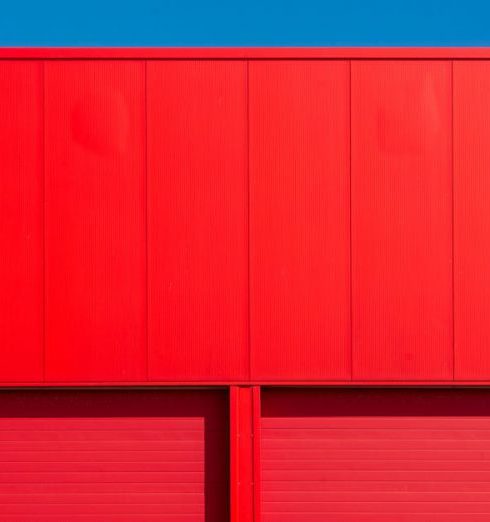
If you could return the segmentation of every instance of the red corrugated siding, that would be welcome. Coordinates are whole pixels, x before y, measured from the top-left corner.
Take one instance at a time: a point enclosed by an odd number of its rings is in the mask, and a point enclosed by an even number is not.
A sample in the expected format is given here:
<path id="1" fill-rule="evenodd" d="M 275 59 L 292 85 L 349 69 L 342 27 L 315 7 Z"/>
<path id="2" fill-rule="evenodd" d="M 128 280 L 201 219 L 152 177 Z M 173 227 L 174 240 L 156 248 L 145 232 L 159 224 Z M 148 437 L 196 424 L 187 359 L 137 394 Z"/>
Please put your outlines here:
<path id="1" fill-rule="evenodd" d="M 0 517 L 2 522 L 63 521 L 71 520 L 114 521 L 224 522 L 229 521 L 227 453 L 228 442 L 226 394 L 210 391 L 190 392 L 110 391 L 84 392 L 77 391 L 45 392 L 3 392 L 0 396 Z"/>
<path id="2" fill-rule="evenodd" d="M 343 391 L 309 390 L 270 390 L 263 393 L 261 436 L 262 478 L 262 522 L 355 522 L 482 522 L 490 518 L 490 411 L 488 390 L 347 390 Z"/>
<path id="3" fill-rule="evenodd" d="M 46 63 L 44 73 L 45 129 L 45 239 L 46 327 L 46 377 L 47 381 L 109 380 L 141 380 L 147 377 L 146 292 L 145 94 L 144 62 L 125 61 L 63 61 Z"/>
<path id="4" fill-rule="evenodd" d="M 148 62 L 148 167 L 149 341 L 150 380 L 205 380 L 209 379 L 242 380 L 249 378 L 248 347 L 248 289 L 247 138 L 246 62 L 182 61 L 182 62 Z"/>
<path id="5" fill-rule="evenodd" d="M 0 63 L 0 91 L 4 121 L 0 142 L 3 163 L 0 239 L 9 253 L 0 263 L 1 327 L 0 383 L 79 383 L 382 382 L 440 383 L 490 381 L 489 360 L 485 353 L 487 272 L 486 262 L 485 87 L 489 74 L 486 62 L 451 61 L 450 51 L 430 50 L 407 50 L 316 50 L 229 50 L 201 51 L 147 51 L 113 50 L 46 50 L 45 61 L 28 59 L 41 51 L 0 51 L 11 59 Z M 482 49 L 474 51 L 474 58 L 487 56 Z M 453 56 L 471 57 L 469 50 Z"/>
<path id="6" fill-rule="evenodd" d="M 250 162 L 251 350 L 253 379 L 349 379 L 351 374 L 350 273 L 349 72 L 349 62 L 302 61 L 261 61 L 250 63 Z"/>
<path id="7" fill-rule="evenodd" d="M 453 375 L 452 229 L 452 163 L 451 66 L 450 62 L 412 61 L 372 61 L 352 63 L 352 241 L 353 377 L 357 379 L 451 379 Z"/>
<path id="8" fill-rule="evenodd" d="M 43 381 L 43 177 L 43 164 L 42 121 L 43 107 L 41 82 L 43 65 L 39 62 L 24 62 L 0 61 L 0 68 L 0 230 L 0 338 L 0 382 Z"/>
<path id="9" fill-rule="evenodd" d="M 490 379 L 490 371 L 490 264 L 490 97 L 490 62 L 462 62 L 454 64 L 454 152 L 455 236 L 454 240 L 455 264 L 455 375 L 457 379 Z"/>

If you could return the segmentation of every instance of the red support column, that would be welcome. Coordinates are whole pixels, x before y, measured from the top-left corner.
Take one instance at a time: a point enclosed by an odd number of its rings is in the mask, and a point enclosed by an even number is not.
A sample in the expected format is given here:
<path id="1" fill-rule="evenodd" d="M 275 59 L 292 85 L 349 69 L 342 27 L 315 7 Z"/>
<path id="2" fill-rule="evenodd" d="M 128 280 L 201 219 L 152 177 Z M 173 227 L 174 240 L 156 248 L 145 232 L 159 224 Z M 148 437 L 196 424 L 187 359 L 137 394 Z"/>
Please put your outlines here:
<path id="1" fill-rule="evenodd" d="M 260 386 L 231 386 L 230 391 L 230 470 L 231 522 L 260 522 L 260 517 L 259 487 L 260 469 Z"/>

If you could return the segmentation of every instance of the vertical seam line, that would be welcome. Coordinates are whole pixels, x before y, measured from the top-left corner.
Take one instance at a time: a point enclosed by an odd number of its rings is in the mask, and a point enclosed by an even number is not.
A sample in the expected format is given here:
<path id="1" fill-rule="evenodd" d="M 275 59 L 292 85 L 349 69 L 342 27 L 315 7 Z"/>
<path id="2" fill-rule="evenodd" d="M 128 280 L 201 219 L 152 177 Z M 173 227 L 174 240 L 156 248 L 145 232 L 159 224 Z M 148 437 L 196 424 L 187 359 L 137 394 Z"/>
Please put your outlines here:
<path id="1" fill-rule="evenodd" d="M 145 200 L 145 285 L 146 297 L 145 301 L 146 339 L 146 380 L 150 381 L 150 364 L 149 341 L 149 263 L 148 220 L 149 208 L 148 185 L 148 93 L 147 70 L 147 59 L 144 62 L 144 124 L 145 154 L 145 186 L 144 190 L 145 194 L 144 198 Z"/>
<path id="2" fill-rule="evenodd" d="M 252 319 L 251 306 L 251 211 L 250 207 L 251 197 L 250 155 L 250 75 L 249 70 L 250 61 L 246 59 L 246 145 L 247 197 L 247 271 L 248 323 L 248 380 L 251 381 L 252 377 L 252 330 L 251 323 Z"/>
<path id="3" fill-rule="evenodd" d="M 46 290 L 46 269 L 47 265 L 46 252 L 46 107 L 45 84 L 45 71 L 46 63 L 44 59 L 41 62 L 41 91 L 42 113 L 42 141 L 41 145 L 42 151 L 42 209 L 42 257 L 43 261 L 42 284 L 42 376 L 43 382 L 46 382 L 46 360 L 47 356 L 46 351 L 46 303 L 47 299 Z"/>
<path id="4" fill-rule="evenodd" d="M 354 377 L 354 357 L 353 350 L 354 352 L 353 331 L 353 251 L 352 230 L 353 226 L 352 221 L 352 59 L 349 62 L 349 236 L 350 282 L 350 345 L 351 381 Z"/>
<path id="5" fill-rule="evenodd" d="M 452 233 L 451 241 L 452 247 L 452 337 L 453 359 L 453 366 L 452 371 L 454 382 L 456 375 L 456 355 L 455 322 L 455 191 L 454 187 L 455 183 L 454 152 L 454 61 L 451 59 L 451 189 Z"/>

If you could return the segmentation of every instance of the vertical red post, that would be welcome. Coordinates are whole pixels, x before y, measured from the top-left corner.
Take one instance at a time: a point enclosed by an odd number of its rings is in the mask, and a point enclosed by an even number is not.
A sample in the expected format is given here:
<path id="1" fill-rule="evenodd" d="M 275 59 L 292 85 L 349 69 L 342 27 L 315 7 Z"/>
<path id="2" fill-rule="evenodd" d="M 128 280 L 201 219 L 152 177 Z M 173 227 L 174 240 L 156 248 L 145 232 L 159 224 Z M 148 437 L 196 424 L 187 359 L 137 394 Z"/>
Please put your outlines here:
<path id="1" fill-rule="evenodd" d="M 231 386 L 230 391 L 230 468 L 231 522 L 260 522 L 259 484 L 260 469 L 260 386 Z"/>

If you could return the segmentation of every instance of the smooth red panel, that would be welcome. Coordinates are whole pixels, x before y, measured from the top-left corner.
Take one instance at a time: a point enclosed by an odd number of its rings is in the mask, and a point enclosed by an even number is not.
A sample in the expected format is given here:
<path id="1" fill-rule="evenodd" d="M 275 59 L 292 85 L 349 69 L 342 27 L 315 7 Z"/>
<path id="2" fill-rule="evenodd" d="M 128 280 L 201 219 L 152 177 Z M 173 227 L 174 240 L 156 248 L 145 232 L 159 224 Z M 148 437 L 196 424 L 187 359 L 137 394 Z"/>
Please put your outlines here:
<path id="1" fill-rule="evenodd" d="M 349 130 L 349 62 L 285 61 L 278 62 L 258 61 L 250 63 L 250 222 L 251 244 L 251 337 L 253 379 L 344 379 L 350 377 L 351 345 L 350 336 L 350 215 Z"/>
<path id="2" fill-rule="evenodd" d="M 156 380 L 190 380 L 243 379 L 248 376 L 248 313 L 247 148 L 246 62 L 183 61 L 148 62 L 148 99 L 149 297 L 149 326 L 150 378 Z"/>
<path id="3" fill-rule="evenodd" d="M 46 376 L 51 381 L 121 381 L 142 380 L 146 379 L 146 220 L 145 119 L 144 62 L 118 61 L 46 62 L 45 80 L 46 146 Z"/>
<path id="4" fill-rule="evenodd" d="M 229 521 L 228 484 L 228 431 L 226 394 L 214 391 L 59 391 L 3 392 L 0 397 L 0 512 L 3 520 L 29 522 L 33 520 L 66 521 L 71 520 L 193 522 L 225 522 Z"/>
<path id="5" fill-rule="evenodd" d="M 4 47 L 0 48 L 0 58 L 5 59 L 126 59 L 185 59 L 189 60 L 238 59 L 260 60 L 264 59 L 277 60 L 292 59 L 296 60 L 321 59 L 421 59 L 481 59 L 490 59 L 490 47 L 356 47 L 341 47 L 337 46 L 329 47 L 267 47 L 128 47 L 71 47 L 67 48 L 59 47 Z"/>
<path id="6" fill-rule="evenodd" d="M 483 520 L 490 515 L 490 414 L 488 390 L 321 390 L 317 389 L 289 390 L 271 389 L 263 392 L 261 434 L 262 522 L 318 522 L 322 521 L 351 522 L 428 522 L 432 521 L 449 522 Z"/>
<path id="7" fill-rule="evenodd" d="M 455 323 L 455 378 L 460 379 L 490 379 L 490 174 L 490 62 L 454 62 L 454 203 Z"/>
<path id="8" fill-rule="evenodd" d="M 42 81 L 42 62 L 0 61 L 0 154 L 1 160 L 0 183 L 0 241 L 3 247 L 0 259 L 0 381 L 41 381 L 43 377 L 43 168 L 42 142 L 43 138 Z"/>
<path id="9" fill-rule="evenodd" d="M 359 379 L 451 379 L 453 370 L 452 319 L 452 213 L 451 118 L 451 63 L 432 61 L 367 61 L 352 63 L 352 232 L 353 292 L 353 377 Z"/>

